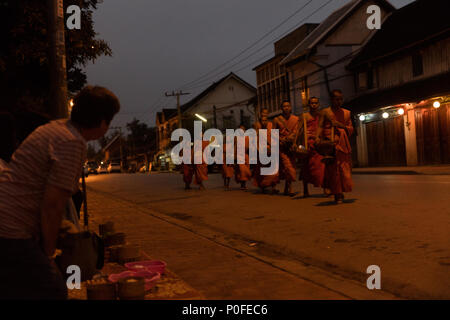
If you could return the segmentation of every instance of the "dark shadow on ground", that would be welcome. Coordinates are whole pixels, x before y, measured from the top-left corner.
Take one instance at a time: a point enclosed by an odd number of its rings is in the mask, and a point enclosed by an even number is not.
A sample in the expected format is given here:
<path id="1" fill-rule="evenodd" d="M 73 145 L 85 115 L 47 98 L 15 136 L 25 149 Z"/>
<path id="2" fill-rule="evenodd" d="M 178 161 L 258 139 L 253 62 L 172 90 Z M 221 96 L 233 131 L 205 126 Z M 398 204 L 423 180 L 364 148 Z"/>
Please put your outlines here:
<path id="1" fill-rule="evenodd" d="M 332 201 L 327 201 L 316 204 L 315 206 L 330 206 L 339 205 L 335 203 L 333 199 Z M 358 199 L 344 199 L 343 202 L 343 204 L 353 203 Z"/>
<path id="2" fill-rule="evenodd" d="M 323 194 L 312 194 L 305 198 L 303 195 L 292 198 L 295 200 L 298 200 L 312 198 L 316 198 L 323 199 L 328 197 Z"/>

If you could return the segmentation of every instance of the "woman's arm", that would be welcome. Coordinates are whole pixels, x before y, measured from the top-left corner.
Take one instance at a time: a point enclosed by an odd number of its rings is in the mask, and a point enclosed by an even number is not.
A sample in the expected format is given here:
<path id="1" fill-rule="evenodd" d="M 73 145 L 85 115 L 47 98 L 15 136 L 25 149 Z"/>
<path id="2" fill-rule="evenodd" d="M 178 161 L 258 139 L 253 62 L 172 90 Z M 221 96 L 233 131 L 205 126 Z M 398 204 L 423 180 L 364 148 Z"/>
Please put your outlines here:
<path id="1" fill-rule="evenodd" d="M 56 249 L 56 244 L 58 235 L 62 220 L 63 213 L 65 212 L 65 207 L 71 195 L 70 192 L 52 185 L 47 185 L 44 195 L 41 207 L 41 243 L 43 250 L 48 257 L 53 256 Z"/>

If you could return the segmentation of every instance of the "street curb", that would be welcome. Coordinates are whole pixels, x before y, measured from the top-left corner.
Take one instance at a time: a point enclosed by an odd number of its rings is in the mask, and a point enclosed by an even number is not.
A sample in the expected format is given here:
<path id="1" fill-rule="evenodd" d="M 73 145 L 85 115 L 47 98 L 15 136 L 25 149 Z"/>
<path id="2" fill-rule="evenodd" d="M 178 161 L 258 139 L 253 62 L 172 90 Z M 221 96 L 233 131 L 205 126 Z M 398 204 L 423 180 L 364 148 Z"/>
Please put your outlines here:
<path id="1" fill-rule="evenodd" d="M 352 174 L 361 175 L 415 175 L 426 174 L 424 173 L 420 173 L 416 171 L 399 171 L 391 170 L 387 170 L 385 171 L 352 171 Z"/>
<path id="2" fill-rule="evenodd" d="M 408 170 L 401 171 L 391 170 L 370 171 L 362 171 L 356 170 L 358 171 L 352 171 L 352 174 L 357 175 L 450 175 L 450 172 L 446 171 L 447 172 L 424 172 Z"/>

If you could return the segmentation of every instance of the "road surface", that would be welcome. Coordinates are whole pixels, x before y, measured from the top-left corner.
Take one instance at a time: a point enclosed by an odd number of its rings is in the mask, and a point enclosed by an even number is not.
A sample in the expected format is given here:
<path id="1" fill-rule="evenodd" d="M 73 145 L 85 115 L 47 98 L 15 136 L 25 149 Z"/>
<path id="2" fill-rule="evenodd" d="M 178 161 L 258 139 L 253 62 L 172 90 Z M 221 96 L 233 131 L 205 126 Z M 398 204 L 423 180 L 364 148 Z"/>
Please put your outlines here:
<path id="1" fill-rule="evenodd" d="M 279 269 L 345 293 L 351 298 L 368 298 L 364 295 L 352 294 L 352 287 L 344 288 L 347 279 L 349 284 L 360 283 L 363 288 L 369 275 L 365 272 L 369 265 L 380 266 L 382 291 L 397 297 L 410 299 L 429 298 L 450 298 L 450 176 L 412 175 L 354 175 L 354 192 L 347 195 L 344 204 L 334 205 L 331 198 L 323 198 L 320 189 L 312 189 L 312 198 L 304 199 L 299 195 L 292 198 L 280 195 L 262 195 L 253 186 L 247 191 L 241 191 L 235 183 L 231 191 L 224 191 L 219 173 L 211 175 L 206 183 L 206 191 L 192 190 L 184 191 L 181 175 L 172 173 L 157 173 L 153 174 L 107 174 L 88 177 L 87 183 L 89 191 L 141 208 L 151 210 L 155 216 L 159 216 L 189 231 L 253 256 Z M 334 275 L 345 281 L 334 281 L 325 274 Z M 301 189 L 298 181 L 295 186 L 297 192 Z"/>

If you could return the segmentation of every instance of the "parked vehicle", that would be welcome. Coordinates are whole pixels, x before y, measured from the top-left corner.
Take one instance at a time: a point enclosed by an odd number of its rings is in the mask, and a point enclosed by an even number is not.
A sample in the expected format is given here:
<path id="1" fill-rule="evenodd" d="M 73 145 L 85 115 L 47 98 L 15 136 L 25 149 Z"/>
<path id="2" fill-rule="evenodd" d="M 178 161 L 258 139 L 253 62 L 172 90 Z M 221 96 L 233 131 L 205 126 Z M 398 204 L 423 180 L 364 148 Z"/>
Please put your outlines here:
<path id="1" fill-rule="evenodd" d="M 104 173 L 108 173 L 108 166 L 105 164 L 100 164 L 102 165 L 98 166 L 97 171 L 98 174 Z"/>
<path id="2" fill-rule="evenodd" d="M 98 163 L 97 165 L 97 163 L 93 161 L 88 161 L 90 162 L 87 162 L 86 166 L 88 169 L 88 173 L 91 174 L 97 174 Z"/>
<path id="3" fill-rule="evenodd" d="M 107 169 L 108 173 L 117 172 L 121 172 L 121 167 L 120 162 L 113 162 L 109 163 L 109 164 Z"/>

